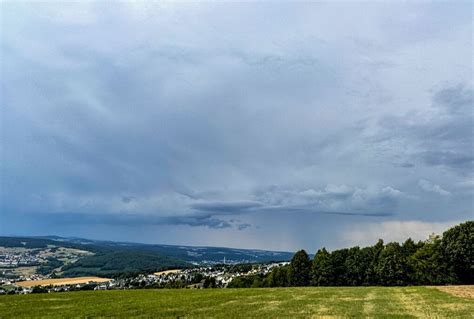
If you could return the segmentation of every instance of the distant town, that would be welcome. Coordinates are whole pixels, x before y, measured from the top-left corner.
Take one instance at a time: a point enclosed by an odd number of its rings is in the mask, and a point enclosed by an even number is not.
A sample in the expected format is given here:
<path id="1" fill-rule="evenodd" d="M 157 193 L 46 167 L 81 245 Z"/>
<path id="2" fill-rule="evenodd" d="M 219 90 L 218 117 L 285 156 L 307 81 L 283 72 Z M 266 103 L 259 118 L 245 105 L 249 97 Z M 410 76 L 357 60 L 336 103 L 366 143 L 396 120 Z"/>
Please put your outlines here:
<path id="1" fill-rule="evenodd" d="M 259 275 L 266 276 L 272 269 L 288 264 L 288 262 L 265 262 L 257 263 L 253 260 L 229 258 L 224 255 L 220 261 L 213 258 L 190 262 L 183 267 L 156 271 L 133 272 L 116 275 L 110 278 L 103 276 L 64 276 L 64 270 L 83 258 L 92 256 L 96 254 L 88 250 L 47 244 L 43 247 L 35 242 L 20 242 L 20 247 L 8 247 L 0 246 L 0 294 L 25 294 L 41 292 L 59 292 L 85 290 L 137 289 L 156 288 L 188 288 L 192 289 L 211 288 L 226 288 L 234 278 L 242 276 Z"/>
<path id="2" fill-rule="evenodd" d="M 97 277 L 59 278 L 50 275 L 30 274 L 15 275 L 14 267 L 19 265 L 23 266 L 34 265 L 40 262 L 40 258 L 34 255 L 21 256 L 25 254 L 12 254 L 7 257 L 2 255 L 2 267 L 11 266 L 11 270 L 3 269 L 0 275 L 0 294 L 24 294 L 45 292 L 62 292 L 84 290 L 98 290 L 164 288 L 187 288 L 192 289 L 215 288 L 226 288 L 234 278 L 253 275 L 267 275 L 272 269 L 289 264 L 289 262 L 283 262 L 263 264 L 221 264 L 204 267 L 196 267 L 188 269 L 176 269 L 147 274 L 140 274 L 130 277 L 113 279 Z"/>

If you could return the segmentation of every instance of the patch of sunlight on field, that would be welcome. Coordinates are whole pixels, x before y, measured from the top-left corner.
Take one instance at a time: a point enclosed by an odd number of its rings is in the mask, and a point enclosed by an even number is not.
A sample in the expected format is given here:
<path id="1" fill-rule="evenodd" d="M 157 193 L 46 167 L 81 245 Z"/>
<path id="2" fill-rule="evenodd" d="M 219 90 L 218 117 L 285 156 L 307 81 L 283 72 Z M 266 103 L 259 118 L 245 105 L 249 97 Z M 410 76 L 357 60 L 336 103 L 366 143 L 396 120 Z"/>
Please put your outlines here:
<path id="1" fill-rule="evenodd" d="M 112 279 L 92 276 L 87 277 L 62 278 L 51 279 L 33 280 L 16 282 L 17 285 L 23 287 L 46 286 L 52 285 L 53 286 L 69 285 L 76 284 L 81 284 L 93 282 L 107 282 Z"/>
<path id="2" fill-rule="evenodd" d="M 0 318 L 42 317 L 47 318 L 58 317 L 98 317 L 102 316 L 123 317 L 216 317 L 220 318 L 239 317 L 249 317 L 268 318 L 283 317 L 300 318 L 334 316 L 353 317 L 382 317 L 413 318 L 439 317 L 446 318 L 474 318 L 474 299 L 461 297 L 429 287 L 317 287 L 312 288 L 278 288 L 258 289 L 152 290 L 92 291 L 28 295 L 0 296 Z"/>

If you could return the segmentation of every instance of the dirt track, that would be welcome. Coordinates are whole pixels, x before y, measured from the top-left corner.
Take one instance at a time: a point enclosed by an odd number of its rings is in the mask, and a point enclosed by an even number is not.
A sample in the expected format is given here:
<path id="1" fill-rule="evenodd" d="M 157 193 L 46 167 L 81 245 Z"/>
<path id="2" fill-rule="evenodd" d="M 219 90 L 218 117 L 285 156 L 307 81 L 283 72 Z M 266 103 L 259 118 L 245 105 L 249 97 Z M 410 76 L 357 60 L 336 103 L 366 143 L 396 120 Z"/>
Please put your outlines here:
<path id="1" fill-rule="evenodd" d="M 474 285 L 461 285 L 457 286 L 440 286 L 434 287 L 437 289 L 444 292 L 457 296 L 466 298 L 470 298 L 474 299 Z"/>

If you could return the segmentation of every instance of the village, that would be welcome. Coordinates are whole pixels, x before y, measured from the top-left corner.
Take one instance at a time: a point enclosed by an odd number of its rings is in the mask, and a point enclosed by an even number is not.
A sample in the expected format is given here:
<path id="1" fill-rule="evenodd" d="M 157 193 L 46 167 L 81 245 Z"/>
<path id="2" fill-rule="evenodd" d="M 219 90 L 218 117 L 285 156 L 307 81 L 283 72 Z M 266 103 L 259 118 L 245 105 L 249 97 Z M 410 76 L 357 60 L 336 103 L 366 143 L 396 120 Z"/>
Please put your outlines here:
<path id="1" fill-rule="evenodd" d="M 223 264 L 208 266 L 204 266 L 186 269 L 175 269 L 157 272 L 149 274 L 141 274 L 131 277 L 110 279 L 97 277 L 61 278 L 52 278 L 48 276 L 35 275 L 18 277 L 14 279 L 6 278 L 4 274 L 0 273 L 0 294 L 19 294 L 61 292 L 84 290 L 118 290 L 133 289 L 166 288 L 183 288 L 192 289 L 215 288 L 226 288 L 233 279 L 237 277 L 253 275 L 266 275 L 274 268 L 288 264 L 288 262 L 281 262 L 277 263 L 257 264 Z"/>
<path id="2" fill-rule="evenodd" d="M 64 265 L 72 263 L 85 256 L 94 254 L 84 250 L 62 247 L 31 248 L 17 247 L 0 247 L 0 285 L 12 281 L 38 280 L 46 278 L 55 272 L 59 272 L 61 267 Z"/>

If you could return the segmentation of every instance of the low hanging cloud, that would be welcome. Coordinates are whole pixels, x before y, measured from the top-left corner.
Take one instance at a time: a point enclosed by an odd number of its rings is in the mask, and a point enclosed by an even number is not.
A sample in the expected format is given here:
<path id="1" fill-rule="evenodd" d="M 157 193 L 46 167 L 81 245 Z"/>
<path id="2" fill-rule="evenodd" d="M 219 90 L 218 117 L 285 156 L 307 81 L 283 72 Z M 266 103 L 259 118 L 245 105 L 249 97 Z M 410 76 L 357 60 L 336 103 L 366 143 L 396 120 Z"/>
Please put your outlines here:
<path id="1" fill-rule="evenodd" d="M 262 203 L 249 201 L 242 201 L 238 202 L 201 202 L 191 205 L 191 208 L 198 211 L 219 213 L 223 213 L 227 214 L 232 213 L 242 213 L 247 211 L 251 211 L 259 208 L 264 205 Z"/>
<path id="2" fill-rule="evenodd" d="M 49 220 L 51 224 L 56 225 L 72 224 L 75 225 L 97 225 L 139 227 L 154 225 L 182 226 L 201 227 L 207 227 L 211 229 L 221 229 L 234 227 L 240 230 L 250 227 L 250 225 L 245 223 L 240 223 L 237 221 L 229 221 L 217 218 L 214 218 L 212 214 L 199 214 L 175 216 L 165 216 L 141 214 L 117 214 L 103 213 L 99 214 L 95 213 L 59 212 L 55 213 L 37 213 L 32 216 L 27 214 L 22 216 L 34 217 L 42 219 Z"/>
<path id="3" fill-rule="evenodd" d="M 46 219 L 53 219 L 55 224 L 68 223 L 76 224 L 129 225 L 181 225 L 195 227 L 207 227 L 212 229 L 233 228 L 244 231 L 253 225 L 249 223 L 240 221 L 232 217 L 260 214 L 290 215 L 307 214 L 350 216 L 383 217 L 395 215 L 399 200 L 409 199 L 409 196 L 389 186 L 366 189 L 344 185 L 330 185 L 322 188 L 298 189 L 284 189 L 272 187 L 255 192 L 250 196 L 251 200 L 229 201 L 218 201 L 207 199 L 197 195 L 190 196 L 179 193 L 165 193 L 148 196 L 129 195 L 104 197 L 100 196 L 80 196 L 64 193 L 56 193 L 52 196 L 35 196 L 28 202 L 28 206 L 23 208 L 22 215 L 31 216 L 30 210 L 36 207 L 41 207 L 41 212 L 36 216 Z M 217 196 L 212 193 L 206 195 L 206 198 Z"/>
<path id="4" fill-rule="evenodd" d="M 386 216 L 395 213 L 399 202 L 403 200 L 411 197 L 396 189 L 389 186 L 363 188 L 344 185 L 335 185 L 331 184 L 321 189 L 316 188 L 302 189 L 288 189 L 277 187 L 273 187 L 258 191 L 255 196 L 262 202 L 266 204 L 265 208 L 260 209 L 272 210 L 305 211 L 310 212 L 330 214 L 331 213 L 345 215 L 361 215 Z"/>

